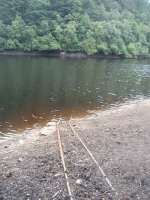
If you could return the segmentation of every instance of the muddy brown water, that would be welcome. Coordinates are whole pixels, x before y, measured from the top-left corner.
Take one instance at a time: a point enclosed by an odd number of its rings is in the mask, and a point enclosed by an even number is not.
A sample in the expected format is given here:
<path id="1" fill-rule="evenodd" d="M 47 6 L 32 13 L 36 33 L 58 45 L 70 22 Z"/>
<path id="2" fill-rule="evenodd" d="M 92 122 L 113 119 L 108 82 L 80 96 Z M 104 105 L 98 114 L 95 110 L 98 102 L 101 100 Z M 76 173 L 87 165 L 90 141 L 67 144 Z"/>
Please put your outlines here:
<path id="1" fill-rule="evenodd" d="M 11 133 L 28 128 L 32 128 L 34 124 L 43 125 L 52 119 L 63 118 L 67 118 L 71 116 L 84 116 L 96 110 L 103 109 L 111 106 L 115 106 L 123 102 L 146 98 L 150 98 L 150 60 L 111 60 L 89 59 L 64 59 L 40 57 L 29 57 L 1 56 L 0 59 L 0 134 L 11 132 Z"/>

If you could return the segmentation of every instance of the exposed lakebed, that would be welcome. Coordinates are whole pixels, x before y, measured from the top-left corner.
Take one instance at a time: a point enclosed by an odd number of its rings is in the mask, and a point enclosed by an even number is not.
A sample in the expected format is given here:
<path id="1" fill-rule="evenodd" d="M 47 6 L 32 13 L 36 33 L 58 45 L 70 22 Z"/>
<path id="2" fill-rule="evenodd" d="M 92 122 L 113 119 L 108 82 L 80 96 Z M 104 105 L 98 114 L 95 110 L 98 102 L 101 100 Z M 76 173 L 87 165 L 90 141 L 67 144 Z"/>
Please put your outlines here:
<path id="1" fill-rule="evenodd" d="M 115 106 L 123 102 L 138 99 L 149 98 L 150 94 L 150 60 L 111 60 L 89 59 L 64 59 L 40 57 L 27 57 L 1 56 L 0 59 L 0 132 L 4 133 L 22 130 L 26 128 L 30 128 L 35 124 L 43 125 L 52 119 L 63 118 L 68 118 L 72 116 L 84 116 L 90 112 L 112 106 Z"/>

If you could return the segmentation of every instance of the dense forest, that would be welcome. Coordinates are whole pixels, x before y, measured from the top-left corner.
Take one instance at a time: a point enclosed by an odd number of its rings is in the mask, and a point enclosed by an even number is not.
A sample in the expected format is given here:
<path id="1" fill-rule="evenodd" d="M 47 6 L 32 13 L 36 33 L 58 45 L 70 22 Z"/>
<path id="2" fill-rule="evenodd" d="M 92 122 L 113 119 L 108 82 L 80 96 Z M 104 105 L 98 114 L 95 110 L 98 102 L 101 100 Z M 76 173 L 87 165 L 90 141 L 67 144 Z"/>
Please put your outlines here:
<path id="1" fill-rule="evenodd" d="M 53 51 L 76 52 L 82 52 L 90 55 L 94 54 L 109 55 L 116 55 L 130 57 L 141 55 L 146 55 L 150 54 L 150 5 L 148 0 L 6 0 L 0 0 L 0 50 L 37 51 Z"/>

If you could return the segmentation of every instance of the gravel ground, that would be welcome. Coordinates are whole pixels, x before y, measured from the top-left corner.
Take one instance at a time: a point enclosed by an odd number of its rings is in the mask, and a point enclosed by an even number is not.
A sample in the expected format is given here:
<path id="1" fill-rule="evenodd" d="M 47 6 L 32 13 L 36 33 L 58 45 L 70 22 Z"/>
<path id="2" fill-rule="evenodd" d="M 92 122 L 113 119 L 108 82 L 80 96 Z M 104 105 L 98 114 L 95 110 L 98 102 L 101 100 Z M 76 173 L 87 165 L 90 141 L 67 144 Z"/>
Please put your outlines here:
<path id="1" fill-rule="evenodd" d="M 93 153 L 96 158 L 111 181 L 113 185 L 119 194 L 120 198 L 124 200 L 130 199 L 139 200 L 150 200 L 150 101 L 147 100 L 143 102 L 130 105 L 123 106 L 119 108 L 103 112 L 97 113 L 97 117 L 93 116 L 80 120 L 73 120 L 72 124 L 73 124 L 75 129 L 80 135 L 89 148 Z"/>
<path id="2" fill-rule="evenodd" d="M 36 130 L 34 134 L 28 135 L 23 137 L 19 136 L 21 138 L 8 141 L 2 143 L 0 149 L 0 200 L 56 200 L 56 199 L 60 200 L 64 199 L 65 200 L 69 199 L 66 188 L 62 165 L 60 160 L 59 151 L 58 147 L 56 134 L 45 136 L 39 134 L 40 130 Z"/>
<path id="3" fill-rule="evenodd" d="M 64 152 L 65 159 L 71 188 L 74 199 L 79 200 L 113 200 L 117 199 L 126 200 L 150 200 L 150 100 L 145 101 L 123 106 L 94 114 L 80 119 L 72 119 L 71 123 L 82 139 L 91 151 L 105 172 L 107 176 L 120 196 L 117 198 L 94 163 L 92 161 L 84 148 L 64 121 L 60 125 L 60 130 Z M 38 128 L 30 133 L 17 136 L 0 142 L 0 200 L 65 200 L 69 199 L 66 187 L 66 183 L 61 162 L 59 151 L 56 130 L 48 134 L 41 134 Z"/>
<path id="4" fill-rule="evenodd" d="M 72 192 L 73 195 L 75 199 L 86 200 L 98 200 L 102 199 L 109 200 L 116 199 L 114 194 L 105 182 L 104 178 L 100 172 L 99 171 L 97 167 L 93 162 L 80 142 L 70 130 L 69 126 L 64 123 L 62 123 L 61 128 L 61 132 L 63 147 L 65 155 L 66 166 L 68 171 L 69 179 Z"/>

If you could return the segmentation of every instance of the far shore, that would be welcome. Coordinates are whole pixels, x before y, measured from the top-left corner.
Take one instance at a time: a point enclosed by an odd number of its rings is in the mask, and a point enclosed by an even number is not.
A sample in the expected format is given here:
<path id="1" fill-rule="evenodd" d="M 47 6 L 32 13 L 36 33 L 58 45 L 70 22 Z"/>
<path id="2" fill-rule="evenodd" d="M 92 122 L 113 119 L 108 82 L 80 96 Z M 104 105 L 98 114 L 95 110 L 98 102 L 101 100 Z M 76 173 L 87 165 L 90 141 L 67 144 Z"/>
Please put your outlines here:
<path id="1" fill-rule="evenodd" d="M 67 58 L 92 58 L 109 59 L 141 59 L 150 58 L 150 55 L 141 55 L 133 56 L 131 55 L 127 57 L 128 56 L 120 55 L 109 55 L 97 54 L 89 55 L 85 53 L 79 52 L 71 52 L 57 51 L 24 51 L 6 50 L 1 50 L 0 52 L 0 56 L 4 55 L 5 56 L 41 56 L 50 57 Z"/>

